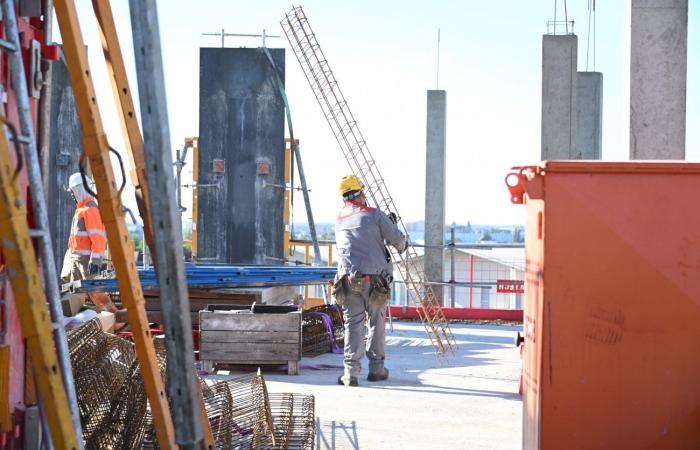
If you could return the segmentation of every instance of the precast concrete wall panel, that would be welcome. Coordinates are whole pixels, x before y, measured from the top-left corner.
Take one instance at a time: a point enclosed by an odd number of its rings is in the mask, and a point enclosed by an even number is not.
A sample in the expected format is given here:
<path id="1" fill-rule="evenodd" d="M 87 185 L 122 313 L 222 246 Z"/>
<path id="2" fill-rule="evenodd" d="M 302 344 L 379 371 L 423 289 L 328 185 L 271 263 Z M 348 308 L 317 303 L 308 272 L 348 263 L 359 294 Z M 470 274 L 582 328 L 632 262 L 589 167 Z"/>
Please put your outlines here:
<path id="1" fill-rule="evenodd" d="M 71 195 L 65 191 L 70 175 L 78 171 L 78 165 L 82 150 L 82 131 L 77 113 L 72 89 L 65 61 L 61 59 L 52 63 L 50 115 L 49 162 L 48 187 L 48 203 L 49 223 L 57 270 L 60 272 L 64 255 L 66 250 L 73 216 L 75 209 L 75 203 Z"/>
<path id="2" fill-rule="evenodd" d="M 283 254 L 284 159 L 284 104 L 278 89 L 274 70 L 262 49 L 244 48 L 201 48 L 200 53 L 199 165 L 199 184 L 218 185 L 198 188 L 198 259 L 245 264 L 277 264 L 281 262 Z M 280 73 L 280 77 L 284 81 L 285 61 L 284 49 L 268 49 Z"/>

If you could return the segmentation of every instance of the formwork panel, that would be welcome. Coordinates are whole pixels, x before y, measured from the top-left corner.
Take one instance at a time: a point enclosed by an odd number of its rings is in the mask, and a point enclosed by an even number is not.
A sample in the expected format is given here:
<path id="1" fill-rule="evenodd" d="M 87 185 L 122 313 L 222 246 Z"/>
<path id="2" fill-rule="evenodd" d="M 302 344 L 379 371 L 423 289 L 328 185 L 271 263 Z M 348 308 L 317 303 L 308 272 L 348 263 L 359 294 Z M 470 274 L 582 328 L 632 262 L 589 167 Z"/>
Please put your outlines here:
<path id="1" fill-rule="evenodd" d="M 198 258 L 230 263 L 276 264 L 283 256 L 283 234 L 284 176 L 284 105 L 275 80 L 276 76 L 270 63 L 262 49 L 244 48 L 201 48 L 200 56 L 199 184 L 220 185 L 200 188 L 198 192 Z M 284 49 L 268 49 L 284 81 Z"/>
<path id="2" fill-rule="evenodd" d="M 48 197 L 49 223 L 57 270 L 60 272 L 64 255 L 66 250 L 75 207 L 75 203 L 71 195 L 65 190 L 68 185 L 68 181 L 71 174 L 79 171 L 78 165 L 83 148 L 81 127 L 77 113 L 74 97 L 65 61 L 61 60 L 52 62 L 49 154 Z"/>
<path id="3" fill-rule="evenodd" d="M 700 332 L 700 214 L 693 197 L 700 189 L 700 164 L 550 162 L 541 167 L 531 181 L 525 182 L 528 223 L 526 247 L 528 265 L 525 319 L 523 448 L 558 449 L 562 448 L 669 449 L 697 448 L 700 436 L 700 392 L 696 389 L 700 360 L 693 357 Z"/>

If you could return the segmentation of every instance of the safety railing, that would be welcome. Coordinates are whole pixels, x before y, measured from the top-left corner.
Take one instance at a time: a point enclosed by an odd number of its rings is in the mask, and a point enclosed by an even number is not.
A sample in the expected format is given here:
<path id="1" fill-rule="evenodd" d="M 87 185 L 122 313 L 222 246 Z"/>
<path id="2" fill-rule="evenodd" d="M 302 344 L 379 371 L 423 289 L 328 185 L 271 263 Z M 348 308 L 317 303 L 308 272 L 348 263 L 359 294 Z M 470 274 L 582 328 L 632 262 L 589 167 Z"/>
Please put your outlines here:
<path id="1" fill-rule="evenodd" d="M 298 264 L 311 265 L 313 260 L 312 256 L 313 248 L 313 242 L 310 240 L 301 240 L 291 239 L 290 244 L 289 255 L 286 259 L 289 264 Z M 323 289 L 326 289 L 327 298 L 330 299 L 331 297 L 330 287 L 325 285 L 309 285 L 299 288 L 302 292 L 304 299 L 312 299 L 323 300 L 324 296 Z M 320 259 L 325 265 L 332 266 L 335 243 L 335 241 L 318 241 L 319 246 L 322 253 Z M 304 256 L 302 260 L 296 259 L 300 256 Z M 299 249 L 302 255 L 297 254 Z"/>
<path id="2" fill-rule="evenodd" d="M 477 243 L 467 244 L 457 242 L 452 232 L 450 241 L 442 246 L 431 246 L 413 243 L 417 249 L 443 248 L 444 278 L 438 281 L 426 281 L 427 284 L 442 287 L 443 305 L 447 307 L 481 309 L 522 310 L 524 300 L 525 256 L 523 243 Z M 311 265 L 313 260 L 313 243 L 309 240 L 291 240 L 288 263 Z M 392 292 L 391 305 L 406 307 L 415 305 L 412 291 L 408 290 L 399 277 L 395 276 Z M 299 292 L 306 299 L 323 300 L 323 289 L 329 289 L 327 285 L 300 287 Z M 328 265 L 334 265 L 334 241 L 320 241 L 323 262 Z"/>

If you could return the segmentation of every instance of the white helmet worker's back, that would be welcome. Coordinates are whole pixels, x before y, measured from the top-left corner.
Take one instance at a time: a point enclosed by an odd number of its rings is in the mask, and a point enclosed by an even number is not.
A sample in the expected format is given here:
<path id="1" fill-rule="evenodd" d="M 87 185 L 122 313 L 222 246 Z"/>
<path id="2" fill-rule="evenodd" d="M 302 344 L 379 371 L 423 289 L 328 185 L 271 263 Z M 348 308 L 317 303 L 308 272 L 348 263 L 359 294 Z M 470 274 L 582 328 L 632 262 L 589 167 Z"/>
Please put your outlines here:
<path id="1" fill-rule="evenodd" d="M 69 177 L 68 188 L 72 188 L 76 186 L 82 186 L 83 184 L 82 177 L 81 173 L 77 172 L 76 172 Z M 86 176 L 86 180 L 89 186 L 90 185 L 92 184 L 92 180 L 90 180 L 90 178 Z"/>
<path id="2" fill-rule="evenodd" d="M 72 192 L 77 202 L 79 203 L 91 195 L 84 189 L 83 182 L 83 178 L 80 172 L 76 172 L 69 177 L 68 190 Z M 91 179 L 86 176 L 85 179 L 91 190 L 94 190 L 94 185 Z"/>

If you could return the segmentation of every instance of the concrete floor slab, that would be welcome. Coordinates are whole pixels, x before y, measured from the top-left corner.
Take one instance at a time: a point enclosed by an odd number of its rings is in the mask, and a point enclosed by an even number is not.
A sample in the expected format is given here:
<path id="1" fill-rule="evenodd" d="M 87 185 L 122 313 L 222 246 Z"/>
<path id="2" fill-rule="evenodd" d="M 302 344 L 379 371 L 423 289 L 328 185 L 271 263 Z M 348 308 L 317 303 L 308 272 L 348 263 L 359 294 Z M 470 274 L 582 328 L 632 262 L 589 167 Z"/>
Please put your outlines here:
<path id="1" fill-rule="evenodd" d="M 387 366 L 391 372 L 390 380 L 371 384 L 365 380 L 367 369 L 365 359 L 360 387 L 345 387 L 336 385 L 337 377 L 342 374 L 342 354 L 327 354 L 302 360 L 301 376 L 288 376 L 278 372 L 264 372 L 269 392 L 289 392 L 315 395 L 317 429 L 316 448 L 321 450 L 332 449 L 515 449 L 521 447 L 522 401 L 517 391 L 521 366 L 519 350 L 513 344 L 515 334 L 521 327 L 455 324 L 451 326 L 458 344 L 456 354 L 450 359 L 450 366 L 440 367 L 420 322 L 394 322 L 394 330 L 387 333 Z M 230 375 L 220 371 L 214 378 L 224 378 Z"/>

